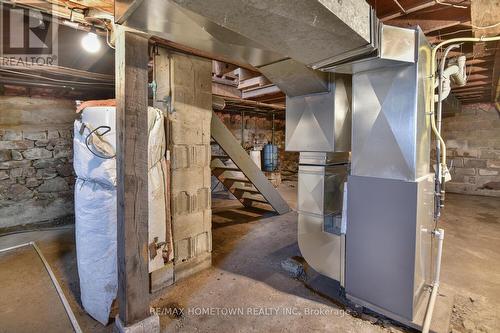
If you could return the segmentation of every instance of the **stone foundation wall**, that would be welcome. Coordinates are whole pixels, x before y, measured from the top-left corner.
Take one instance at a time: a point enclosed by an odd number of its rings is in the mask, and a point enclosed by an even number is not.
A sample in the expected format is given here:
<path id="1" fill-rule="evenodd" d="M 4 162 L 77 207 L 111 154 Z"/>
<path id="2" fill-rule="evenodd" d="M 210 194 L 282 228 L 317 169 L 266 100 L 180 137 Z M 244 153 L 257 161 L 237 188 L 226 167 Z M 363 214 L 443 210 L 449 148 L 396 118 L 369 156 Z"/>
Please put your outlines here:
<path id="1" fill-rule="evenodd" d="M 73 157 L 72 144 L 72 123 L 75 116 L 73 101 L 22 97 L 10 97 L 0 96 L 0 232 L 21 225 L 47 222 L 62 218 L 71 218 L 74 214 L 73 196 L 74 176 L 72 161 Z"/>
<path id="2" fill-rule="evenodd" d="M 447 155 L 452 181 L 447 183 L 446 188 L 447 192 L 500 197 L 500 111 L 495 109 L 495 105 L 482 103 L 464 106 L 462 112 L 443 118 L 443 136 L 447 145 Z"/>
<path id="3" fill-rule="evenodd" d="M 267 116 L 262 114 L 250 113 L 246 113 L 243 118 L 244 119 L 243 128 L 243 148 L 249 149 L 256 145 L 263 145 L 272 141 L 272 115 Z M 278 146 L 279 154 L 279 159 L 278 170 L 285 174 L 290 173 L 296 173 L 298 170 L 298 162 L 299 154 L 294 152 L 285 152 L 285 119 L 280 119 L 276 117 L 275 122 L 275 126 L 274 143 Z M 242 117 L 240 113 L 228 111 L 216 112 L 237 140 L 241 142 L 242 132 Z"/>

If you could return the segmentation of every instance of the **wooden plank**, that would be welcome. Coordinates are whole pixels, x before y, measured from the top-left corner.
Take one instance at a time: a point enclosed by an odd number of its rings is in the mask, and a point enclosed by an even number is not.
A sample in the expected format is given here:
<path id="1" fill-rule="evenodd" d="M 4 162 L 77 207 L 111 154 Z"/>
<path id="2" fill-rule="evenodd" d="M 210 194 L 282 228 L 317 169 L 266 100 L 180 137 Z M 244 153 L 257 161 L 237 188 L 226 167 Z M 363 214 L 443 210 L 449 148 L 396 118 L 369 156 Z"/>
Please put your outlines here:
<path id="1" fill-rule="evenodd" d="M 494 103 L 500 100 L 500 50 L 498 50 L 499 46 L 500 46 L 500 42 L 497 42 L 497 50 L 495 55 L 494 64 L 493 62 L 492 84 L 491 99 Z"/>
<path id="2" fill-rule="evenodd" d="M 500 17 L 499 2 L 494 0 L 475 0 L 471 2 L 471 16 L 472 24 L 477 27 L 481 27 L 490 26 L 500 22 Z M 475 33 L 475 37 L 486 36 L 495 36 L 500 34 L 500 25 L 486 29 L 476 29 L 474 33 Z"/>
<path id="3" fill-rule="evenodd" d="M 167 101 L 170 94 L 171 87 L 170 86 L 170 61 L 168 51 L 164 48 L 158 47 L 154 62 L 155 67 L 154 69 L 154 73 L 156 84 L 156 97 L 154 101 L 153 100 L 153 105 L 158 108 L 165 112 L 167 111 Z"/>
<path id="4" fill-rule="evenodd" d="M 429 7 L 435 6 L 436 4 L 435 0 L 413 1 L 405 1 L 404 3 L 400 0 L 399 0 L 404 8 L 403 12 L 392 0 L 388 1 L 383 1 L 369 0 L 368 2 L 377 9 L 377 16 L 383 21 L 387 21 L 398 17 L 416 12 Z"/>
<path id="5" fill-rule="evenodd" d="M 250 99 L 259 97 L 267 95 L 275 94 L 281 92 L 281 90 L 275 85 L 270 85 L 262 87 L 261 87 L 249 90 L 242 92 L 242 96 L 240 96 L 244 99 Z"/>
<path id="6" fill-rule="evenodd" d="M 432 8 L 432 10 L 423 10 L 419 11 L 387 21 L 388 24 L 404 27 L 410 27 L 419 25 L 424 32 L 429 32 L 447 28 L 467 22 L 470 20 L 470 11 L 466 8 L 458 8 L 446 6 L 442 6 L 440 7 Z"/>
<path id="7" fill-rule="evenodd" d="M 265 77 L 261 75 L 261 76 L 251 78 L 244 80 L 240 80 L 238 85 L 238 89 L 243 90 L 252 88 L 256 87 L 260 87 L 271 84 L 271 82 Z"/>
<path id="8" fill-rule="evenodd" d="M 246 80 L 250 78 L 255 77 L 260 75 L 260 73 L 243 68 L 240 67 L 235 71 L 240 81 Z"/>
<path id="9" fill-rule="evenodd" d="M 212 83 L 212 94 L 220 96 L 235 98 L 241 98 L 241 91 L 236 88 L 236 87 L 219 83 L 213 82 Z"/>
<path id="10" fill-rule="evenodd" d="M 117 211 L 118 289 L 119 316 L 124 325 L 129 326 L 148 317 L 149 313 L 148 237 L 148 125 L 147 121 L 148 93 L 148 42 L 147 38 L 125 31 L 123 27 L 117 26 L 116 51 L 116 103 L 117 149 Z"/>
<path id="11" fill-rule="evenodd" d="M 221 77 L 230 72 L 233 71 L 238 68 L 236 65 L 231 64 L 224 62 L 213 60 L 212 63 L 212 73 L 216 75 L 217 76 Z"/>

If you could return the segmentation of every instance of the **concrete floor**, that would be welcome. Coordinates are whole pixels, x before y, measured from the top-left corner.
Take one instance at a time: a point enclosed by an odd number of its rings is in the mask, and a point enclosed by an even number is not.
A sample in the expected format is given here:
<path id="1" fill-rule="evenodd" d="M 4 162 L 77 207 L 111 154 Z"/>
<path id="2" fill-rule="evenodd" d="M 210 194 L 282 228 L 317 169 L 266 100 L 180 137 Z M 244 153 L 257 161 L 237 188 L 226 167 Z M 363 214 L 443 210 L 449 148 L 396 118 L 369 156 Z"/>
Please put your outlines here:
<path id="1" fill-rule="evenodd" d="M 174 288 L 168 288 L 152 300 L 152 305 L 165 313 L 160 318 L 163 332 L 245 332 L 322 331 L 345 332 L 395 332 L 403 330 L 388 323 L 368 316 L 357 318 L 346 312 L 340 307 L 310 290 L 300 281 L 290 278 L 281 267 L 281 261 L 300 254 L 296 241 L 296 213 L 292 212 L 280 217 L 261 209 L 244 209 L 237 201 L 213 199 L 213 267 L 176 284 Z M 443 290 L 451 290 L 454 304 L 451 327 L 454 332 L 500 332 L 500 326 L 500 219 L 500 198 L 476 197 L 450 194 L 447 198 L 447 205 L 442 221 L 442 226 L 446 232 L 442 274 Z M 73 228 L 60 230 L 36 232 L 0 237 L 0 249 L 30 240 L 36 240 L 52 267 L 84 332 L 112 332 L 113 324 L 104 327 L 85 314 L 81 307 L 76 265 Z M 296 183 L 286 182 L 280 186 L 280 191 L 294 209 L 296 200 Z M 166 313 L 170 309 L 183 309 L 183 315 L 178 317 Z"/>

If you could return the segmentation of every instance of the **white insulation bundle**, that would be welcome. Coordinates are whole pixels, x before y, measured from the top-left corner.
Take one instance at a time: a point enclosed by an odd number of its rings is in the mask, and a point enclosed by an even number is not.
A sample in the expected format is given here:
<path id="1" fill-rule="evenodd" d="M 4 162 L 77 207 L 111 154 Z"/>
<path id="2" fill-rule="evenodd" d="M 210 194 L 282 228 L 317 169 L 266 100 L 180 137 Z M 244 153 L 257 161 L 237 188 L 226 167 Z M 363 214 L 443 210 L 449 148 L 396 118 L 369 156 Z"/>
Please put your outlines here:
<path id="1" fill-rule="evenodd" d="M 116 298 L 118 281 L 117 270 L 117 214 L 116 191 L 116 159 L 114 155 L 116 148 L 115 107 L 89 107 L 83 110 L 82 120 L 76 120 L 74 126 L 74 167 L 77 178 L 75 188 L 75 211 L 77 262 L 80 281 L 81 300 L 86 312 L 105 326 L 108 322 L 112 302 Z M 163 115 L 160 110 L 150 107 L 148 111 L 149 138 L 148 161 L 149 170 L 148 177 L 149 201 L 149 242 L 153 242 L 156 236 L 159 242 L 165 241 L 166 230 L 165 195 L 165 141 Z M 158 249 L 157 255 L 149 263 L 149 272 L 164 266 L 161 249 Z M 95 134 L 102 133 L 109 129 L 109 132 L 101 136 Z"/>

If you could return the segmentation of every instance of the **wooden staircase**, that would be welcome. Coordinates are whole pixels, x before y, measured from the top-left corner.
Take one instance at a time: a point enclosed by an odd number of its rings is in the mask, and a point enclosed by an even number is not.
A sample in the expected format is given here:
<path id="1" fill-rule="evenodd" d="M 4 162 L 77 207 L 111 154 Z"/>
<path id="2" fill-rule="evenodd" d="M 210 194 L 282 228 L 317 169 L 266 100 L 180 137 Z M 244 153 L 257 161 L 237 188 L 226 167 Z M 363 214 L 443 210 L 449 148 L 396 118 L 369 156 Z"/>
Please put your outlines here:
<path id="1" fill-rule="evenodd" d="M 288 205 L 260 169 L 256 166 L 247 153 L 222 122 L 215 113 L 212 115 L 211 132 L 214 143 L 218 144 L 227 155 L 212 155 L 211 167 L 213 175 L 246 207 L 250 207 L 255 203 L 270 205 L 278 214 L 283 214 L 291 210 Z"/>

